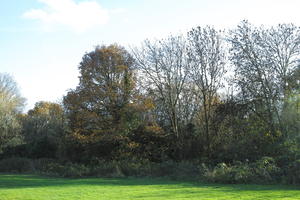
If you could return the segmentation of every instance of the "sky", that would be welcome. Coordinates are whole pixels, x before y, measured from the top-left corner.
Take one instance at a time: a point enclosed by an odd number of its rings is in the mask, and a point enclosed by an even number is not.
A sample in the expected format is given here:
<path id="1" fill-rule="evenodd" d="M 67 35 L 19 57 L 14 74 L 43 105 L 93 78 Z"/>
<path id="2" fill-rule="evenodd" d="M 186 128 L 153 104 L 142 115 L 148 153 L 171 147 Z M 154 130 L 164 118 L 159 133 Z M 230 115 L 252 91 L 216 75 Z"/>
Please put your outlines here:
<path id="1" fill-rule="evenodd" d="M 78 66 L 84 54 L 91 51 L 98 45 L 117 43 L 128 48 L 136 46 L 146 39 L 163 38 L 170 34 L 176 34 L 185 33 L 190 29 L 197 26 L 211 25 L 218 29 L 228 29 L 235 28 L 241 20 L 247 19 L 251 23 L 257 25 L 263 24 L 268 26 L 280 23 L 293 23 L 300 27 L 300 0 L 294 0 L 0 0 L 0 73 L 8 73 L 13 76 L 20 88 L 21 93 L 27 100 L 25 111 L 32 108 L 36 102 L 41 101 L 59 102 L 69 89 L 74 89 L 78 84 Z"/>

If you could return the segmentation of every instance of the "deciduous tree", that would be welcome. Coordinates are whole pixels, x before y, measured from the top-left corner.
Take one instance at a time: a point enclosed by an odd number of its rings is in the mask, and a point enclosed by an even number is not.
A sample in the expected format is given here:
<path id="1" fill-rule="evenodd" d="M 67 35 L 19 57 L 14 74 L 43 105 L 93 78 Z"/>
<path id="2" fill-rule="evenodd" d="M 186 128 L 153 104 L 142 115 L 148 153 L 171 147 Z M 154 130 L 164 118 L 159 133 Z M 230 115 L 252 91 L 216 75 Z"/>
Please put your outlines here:
<path id="1" fill-rule="evenodd" d="M 225 63 L 226 59 L 225 55 L 225 45 L 220 31 L 215 30 L 214 28 L 208 27 L 203 28 L 198 27 L 191 30 L 188 34 L 188 39 L 189 43 L 188 48 L 188 53 L 190 61 L 190 66 L 189 75 L 192 81 L 195 85 L 196 92 L 198 96 L 200 102 L 200 106 L 197 111 L 198 111 L 200 122 L 200 129 L 203 130 L 206 142 L 206 149 L 207 153 L 209 153 L 212 140 L 214 133 L 211 129 L 212 129 L 212 119 L 214 112 L 214 107 L 218 104 L 219 98 L 218 93 L 222 86 L 224 78 L 225 72 Z"/>
<path id="2" fill-rule="evenodd" d="M 140 98 L 135 89 L 134 66 L 134 60 L 128 52 L 124 48 L 117 45 L 111 45 L 109 46 L 99 46 L 93 51 L 85 54 L 79 67 L 80 73 L 80 82 L 76 89 L 68 92 L 64 99 L 64 104 L 69 122 L 71 133 L 79 140 L 86 143 L 91 143 L 90 147 L 97 151 L 99 156 L 112 156 L 111 153 L 125 140 L 128 133 L 138 126 L 138 119 L 136 109 L 141 108 L 137 105 L 143 102 L 142 98 Z"/>
<path id="3" fill-rule="evenodd" d="M 0 152 L 4 147 L 20 142 L 20 135 L 19 135 L 21 128 L 18 118 L 18 116 L 21 112 L 24 106 L 25 100 L 20 94 L 18 87 L 16 83 L 10 75 L 6 74 L 0 74 Z"/>

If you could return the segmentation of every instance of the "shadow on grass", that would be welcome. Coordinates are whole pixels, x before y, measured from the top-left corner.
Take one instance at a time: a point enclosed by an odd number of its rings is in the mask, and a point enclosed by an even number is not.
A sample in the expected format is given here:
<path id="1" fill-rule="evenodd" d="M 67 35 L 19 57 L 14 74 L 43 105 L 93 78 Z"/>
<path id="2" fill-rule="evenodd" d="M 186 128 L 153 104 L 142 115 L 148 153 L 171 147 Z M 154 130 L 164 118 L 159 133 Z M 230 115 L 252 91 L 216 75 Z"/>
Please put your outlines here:
<path id="1" fill-rule="evenodd" d="M 208 184 L 196 182 L 180 181 L 175 181 L 164 179 L 140 178 L 88 178 L 76 179 L 58 178 L 46 177 L 31 175 L 0 174 L 0 189 L 15 189 L 26 188 L 49 187 L 53 187 L 62 186 L 66 187 L 79 186 L 101 186 L 105 187 L 122 186 L 143 186 L 147 185 L 155 187 L 159 187 L 161 189 L 181 189 L 196 188 L 200 187 L 204 189 L 215 190 L 227 192 L 236 191 L 265 191 L 284 190 L 288 191 L 295 190 L 299 190 L 300 188 L 299 186 L 276 185 L 251 185 L 229 184 Z"/>

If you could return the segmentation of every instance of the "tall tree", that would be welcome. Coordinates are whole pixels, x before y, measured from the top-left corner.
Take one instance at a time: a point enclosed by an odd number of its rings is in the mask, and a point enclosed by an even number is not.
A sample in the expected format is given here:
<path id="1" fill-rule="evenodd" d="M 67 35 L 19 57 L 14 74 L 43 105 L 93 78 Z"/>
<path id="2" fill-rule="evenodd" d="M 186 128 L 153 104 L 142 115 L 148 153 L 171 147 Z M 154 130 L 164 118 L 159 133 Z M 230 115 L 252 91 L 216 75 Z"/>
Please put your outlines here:
<path id="1" fill-rule="evenodd" d="M 134 89 L 135 85 L 133 66 L 134 66 L 134 60 L 128 52 L 124 48 L 117 45 L 111 45 L 109 46 L 102 46 L 98 47 L 93 51 L 84 55 L 83 59 L 79 66 L 80 74 L 80 82 L 76 89 L 68 92 L 67 96 L 64 97 L 64 104 L 69 122 L 70 127 L 72 134 L 82 141 L 91 142 L 98 145 L 103 145 L 102 151 L 112 151 L 119 143 L 137 124 L 136 116 L 134 112 L 135 104 L 139 102 Z M 98 146 L 98 151 L 100 147 Z"/>
<path id="2" fill-rule="evenodd" d="M 36 103 L 34 108 L 28 111 L 27 115 L 24 115 L 23 120 L 23 124 L 22 133 L 30 151 L 31 156 L 36 157 L 56 157 L 59 147 L 64 136 L 65 126 L 64 111 L 61 105 L 54 103 L 42 101 Z"/>
<path id="3" fill-rule="evenodd" d="M 222 88 L 223 80 L 226 71 L 225 70 L 225 47 L 224 42 L 222 38 L 221 32 L 209 27 L 202 28 L 198 27 L 191 30 L 188 34 L 188 53 L 190 61 L 190 65 L 189 76 L 196 88 L 195 88 L 198 95 L 198 99 L 200 100 L 200 107 L 198 107 L 198 113 L 202 119 L 200 121 L 201 130 L 203 130 L 205 138 L 206 148 L 207 153 L 209 153 L 212 140 L 214 134 L 211 130 L 214 107 L 218 102 L 219 98 L 218 95 L 218 91 Z"/>
<path id="4" fill-rule="evenodd" d="M 25 100 L 20 94 L 18 87 L 16 83 L 10 75 L 6 74 L 0 74 L 0 151 L 5 147 L 11 145 L 15 141 L 19 140 L 20 136 L 19 134 L 21 129 L 20 122 L 19 124 L 18 116 L 21 112 L 24 106 Z"/>
<path id="5" fill-rule="evenodd" d="M 288 86 L 288 75 L 299 65 L 300 51 L 300 29 L 290 24 L 285 24 L 269 28 L 259 27 L 261 28 L 254 27 L 246 21 L 243 21 L 236 30 L 231 31 L 231 35 L 229 39 L 231 46 L 231 59 L 235 67 L 235 82 L 239 89 L 242 99 L 252 105 L 252 110 L 256 113 L 259 118 L 267 124 L 268 130 L 272 136 L 276 136 L 278 130 L 286 135 L 286 128 L 282 120 L 282 112 L 284 108 L 285 102 L 290 90 Z"/>
<path id="6" fill-rule="evenodd" d="M 188 63 L 186 48 L 186 39 L 182 36 L 169 36 L 167 39 L 151 42 L 147 40 L 144 42 L 142 48 L 134 51 L 135 58 L 137 62 L 138 69 L 142 76 L 146 88 L 155 96 L 156 108 L 159 109 L 158 113 L 163 119 L 167 118 L 166 125 L 170 127 L 173 134 L 178 138 L 181 134 L 180 122 L 183 116 L 180 101 L 184 98 L 183 93 L 187 81 Z"/>

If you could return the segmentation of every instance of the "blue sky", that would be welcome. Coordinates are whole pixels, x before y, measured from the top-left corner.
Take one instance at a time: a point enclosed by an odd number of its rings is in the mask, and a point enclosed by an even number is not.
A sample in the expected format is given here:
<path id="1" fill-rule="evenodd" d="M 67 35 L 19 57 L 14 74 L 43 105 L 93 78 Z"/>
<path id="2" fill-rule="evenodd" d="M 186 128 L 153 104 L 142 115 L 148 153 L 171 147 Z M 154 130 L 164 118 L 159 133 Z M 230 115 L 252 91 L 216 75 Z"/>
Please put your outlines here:
<path id="1" fill-rule="evenodd" d="M 126 47 L 138 45 L 146 38 L 160 38 L 170 34 L 184 33 L 191 28 L 197 26 L 212 25 L 218 28 L 234 28 L 242 19 L 247 19 L 252 23 L 270 25 L 281 23 L 293 23 L 300 26 L 299 0 L 222 0 L 88 0 L 0 0 L 0 73 L 6 72 L 14 76 L 21 89 L 21 93 L 27 100 L 27 109 L 32 108 L 35 102 L 43 100 L 52 101 L 59 101 L 69 88 L 75 88 L 78 83 L 78 65 L 84 53 L 92 50 L 96 45 L 118 43 Z"/>

